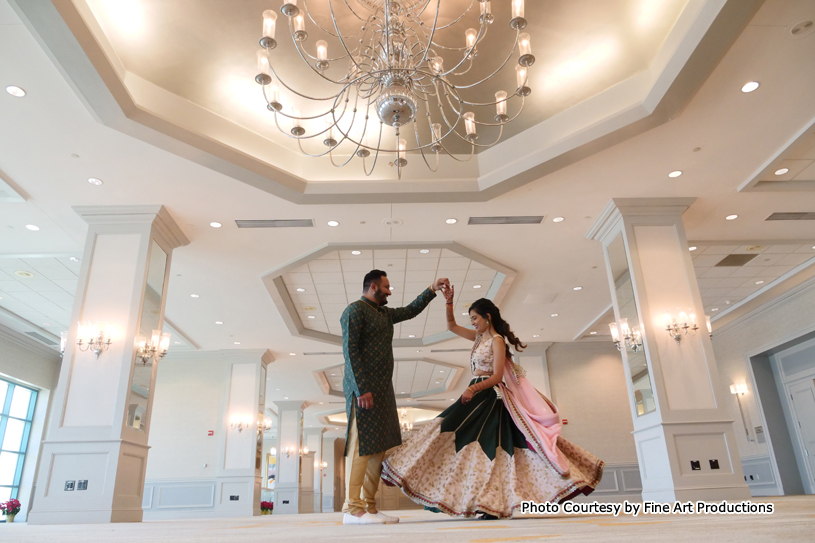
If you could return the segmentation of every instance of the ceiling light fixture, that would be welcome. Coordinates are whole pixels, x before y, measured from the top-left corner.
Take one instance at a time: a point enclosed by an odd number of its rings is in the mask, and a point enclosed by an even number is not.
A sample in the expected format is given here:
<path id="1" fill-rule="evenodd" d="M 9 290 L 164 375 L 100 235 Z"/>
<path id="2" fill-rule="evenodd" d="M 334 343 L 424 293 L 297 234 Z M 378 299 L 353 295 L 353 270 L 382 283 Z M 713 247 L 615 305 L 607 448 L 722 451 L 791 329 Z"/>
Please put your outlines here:
<path id="1" fill-rule="evenodd" d="M 289 355 L 292 356 L 296 356 L 296 353 L 292 352 L 290 352 Z"/>
<path id="2" fill-rule="evenodd" d="M 27 95 L 25 90 L 18 86 L 12 85 L 6 87 L 6 91 L 11 95 L 15 97 L 21 98 Z"/>
<path id="3" fill-rule="evenodd" d="M 451 154 L 444 142 L 461 141 L 470 144 L 470 156 L 479 148 L 491 147 L 501 140 L 504 126 L 522 114 L 525 98 L 530 92 L 527 69 L 535 63 L 529 34 L 525 33 L 524 0 L 513 0 L 511 18 L 507 21 L 510 31 L 493 30 L 499 37 L 495 42 L 485 42 L 488 28 L 495 20 L 488 1 L 479 1 L 478 27 L 465 30 L 463 44 L 449 33 L 470 9 L 470 5 L 449 24 L 437 1 L 434 10 L 426 0 L 358 0 L 352 9 L 347 3 L 338 12 L 321 13 L 330 22 L 322 27 L 312 23 L 306 30 L 306 21 L 315 21 L 306 4 L 298 8 L 296 0 L 285 0 L 279 11 L 288 18 L 287 25 L 296 51 L 319 81 L 335 85 L 336 95 L 314 97 L 298 91 L 282 80 L 277 69 L 284 59 L 272 54 L 277 45 L 275 34 L 278 15 L 274 10 L 264 10 L 260 49 L 256 52 L 258 71 L 255 81 L 262 86 L 263 97 L 281 133 L 296 140 L 303 155 L 334 157 L 334 152 L 347 156 L 361 158 L 364 174 L 371 175 L 381 152 L 392 156 L 399 180 L 407 161 L 407 152 L 419 151 L 430 171 L 438 171 L 441 153 Z M 510 63 L 517 48 L 516 88 L 494 92 L 494 100 L 475 100 L 469 91 L 493 83 L 498 72 Z M 476 61 L 479 46 L 484 50 L 496 48 L 498 39 L 512 39 L 512 49 L 503 64 L 496 68 Z M 467 73 L 473 68 L 495 72 L 474 84 Z M 309 31 L 332 41 L 333 56 L 329 54 L 329 43 L 321 39 L 306 49 Z M 326 151 L 310 151 L 302 142 L 311 139 L 322 143 Z M 478 143 L 478 125 L 491 132 L 488 143 Z M 508 105 L 510 101 L 519 105 L 510 117 Z M 301 115 L 299 104 L 308 104 L 309 112 Z M 281 88 L 291 91 L 288 97 L 282 97 Z M 424 155 L 435 155 L 435 166 Z M 373 154 L 370 170 L 365 160 Z M 385 126 L 392 127 L 394 132 L 385 134 Z M 445 67 L 441 52 L 448 56 Z M 332 63 L 340 68 L 329 71 Z"/>
<path id="4" fill-rule="evenodd" d="M 789 169 L 785 167 L 777 170 L 773 173 L 777 176 L 780 176 L 785 174 L 789 172 Z"/>
<path id="5" fill-rule="evenodd" d="M 742 88 L 742 92 L 747 93 L 753 92 L 753 91 L 757 89 L 760 85 L 758 82 L 754 81 L 745 84 Z"/>
<path id="6" fill-rule="evenodd" d="M 575 286 L 577 287 L 573 287 L 574 292 L 575 291 L 579 291 L 583 289 L 583 287 L 581 286 Z"/>
<path id="7" fill-rule="evenodd" d="M 235 345 L 240 345 L 241 343 L 236 341 L 232 343 Z"/>
<path id="8" fill-rule="evenodd" d="M 670 178 L 676 178 L 682 175 L 683 172 L 678 170 L 677 170 L 669 173 L 668 176 Z"/>
<path id="9" fill-rule="evenodd" d="M 31 231 L 39 231 L 40 229 L 38 226 L 29 224 L 30 225 L 26 225 L 26 228 Z"/>
<path id="10" fill-rule="evenodd" d="M 712 308 L 711 311 L 714 312 L 719 311 L 719 308 Z"/>
<path id="11" fill-rule="evenodd" d="M 191 294 L 190 296 L 193 298 L 198 298 L 201 297 L 197 294 Z"/>
<path id="12" fill-rule="evenodd" d="M 224 324 L 223 321 L 215 321 L 216 326 L 217 325 L 221 325 Z"/>
<path id="13" fill-rule="evenodd" d="M 69 257 L 69 260 L 74 262 L 78 262 L 79 260 L 79 258 L 75 257 Z"/>
<path id="14" fill-rule="evenodd" d="M 449 218 L 444 221 L 448 224 L 453 224 L 457 223 L 457 219 L 453 218 Z"/>
<path id="15" fill-rule="evenodd" d="M 296 288 L 296 292 L 302 293 L 307 291 L 306 290 L 305 288 L 304 288 Z"/>
<path id="16" fill-rule="evenodd" d="M 327 222 L 328 226 L 334 227 L 339 226 L 339 222 L 334 220 L 332 220 Z"/>
<path id="17" fill-rule="evenodd" d="M 758 280 L 760 281 L 756 281 L 755 284 L 758 285 L 764 284 L 766 282 L 763 280 Z"/>
<path id="18" fill-rule="evenodd" d="M 482 288 L 482 285 L 478 284 L 479 285 L 473 285 L 472 289 L 478 289 Z"/>
<path id="19" fill-rule="evenodd" d="M 540 336 L 540 334 L 535 334 L 531 337 L 535 338 L 539 338 Z"/>
<path id="20" fill-rule="evenodd" d="M 551 314 L 551 317 L 557 317 L 560 315 L 557 313 L 553 313 L 555 314 Z"/>
<path id="21" fill-rule="evenodd" d="M 100 178 L 91 177 L 87 179 L 89 183 L 95 186 L 100 186 L 104 183 L 103 182 Z"/>
<path id="22" fill-rule="evenodd" d="M 352 252 L 351 250 L 351 254 L 356 256 L 361 255 L 361 251 L 357 250 L 353 250 Z"/>
<path id="23" fill-rule="evenodd" d="M 413 334 L 408 335 L 409 338 L 415 338 L 415 335 Z"/>
<path id="24" fill-rule="evenodd" d="M 312 315 L 308 315 L 307 318 L 310 319 L 316 319 L 316 316 Z"/>
<path id="25" fill-rule="evenodd" d="M 563 222 L 564 220 L 564 218 L 562 217 L 557 217 L 553 218 L 552 222 L 557 223 Z"/>
<path id="26" fill-rule="evenodd" d="M 729 221 L 734 220 L 738 218 L 738 215 L 734 214 L 724 217 Z"/>
<path id="27" fill-rule="evenodd" d="M 592 331 L 591 333 L 590 331 L 590 335 L 596 335 L 597 333 L 596 331 Z"/>
<path id="28" fill-rule="evenodd" d="M 691 246 L 690 248 L 689 246 L 689 251 L 693 251 L 697 250 L 697 247 L 695 246 Z"/>
<path id="29" fill-rule="evenodd" d="M 419 252 L 422 254 L 427 254 L 431 251 L 428 249 L 421 249 Z"/>
<path id="30" fill-rule="evenodd" d="M 219 222 L 216 222 L 214 221 L 210 223 L 210 226 L 214 228 L 221 228 L 222 226 L 223 225 Z"/>

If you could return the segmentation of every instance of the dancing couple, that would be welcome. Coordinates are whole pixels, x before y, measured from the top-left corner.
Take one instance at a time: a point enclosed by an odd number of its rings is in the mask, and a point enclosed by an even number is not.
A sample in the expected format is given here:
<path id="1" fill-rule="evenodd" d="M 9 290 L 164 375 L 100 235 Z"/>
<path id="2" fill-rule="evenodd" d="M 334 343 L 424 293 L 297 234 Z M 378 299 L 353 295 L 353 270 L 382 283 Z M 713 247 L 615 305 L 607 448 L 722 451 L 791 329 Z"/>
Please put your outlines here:
<path id="1" fill-rule="evenodd" d="M 454 289 L 446 278 L 438 279 L 405 308 L 385 308 L 391 288 L 385 272 L 374 270 L 365 275 L 362 298 L 348 306 L 342 317 L 345 369 L 344 386 L 348 424 L 346 447 L 346 497 L 343 524 L 377 524 L 398 522 L 398 517 L 388 516 L 376 509 L 375 499 L 380 477 L 388 484 L 399 486 L 408 497 L 429 509 L 453 516 L 486 519 L 509 518 L 522 501 L 560 502 L 594 491 L 602 476 L 604 462 L 561 437 L 558 409 L 529 383 L 521 366 L 513 362 L 510 344 L 519 352 L 524 348 L 491 300 L 481 298 L 469 307 L 471 329 L 457 325 L 453 311 Z M 470 360 L 473 377 L 460 399 L 402 443 L 392 379 L 394 362 L 392 348 L 393 324 L 418 316 L 440 290 L 445 295 L 448 330 L 473 342 Z"/>

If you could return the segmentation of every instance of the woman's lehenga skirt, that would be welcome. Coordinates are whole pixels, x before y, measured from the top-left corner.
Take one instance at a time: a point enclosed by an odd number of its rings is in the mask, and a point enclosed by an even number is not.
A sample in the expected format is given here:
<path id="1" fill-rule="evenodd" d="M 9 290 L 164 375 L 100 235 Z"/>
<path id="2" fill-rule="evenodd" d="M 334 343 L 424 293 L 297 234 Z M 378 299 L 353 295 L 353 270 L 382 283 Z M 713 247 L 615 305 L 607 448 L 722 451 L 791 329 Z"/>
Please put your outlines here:
<path id="1" fill-rule="evenodd" d="M 525 500 L 540 503 L 566 501 L 580 494 L 590 494 L 601 480 L 604 463 L 591 454 L 561 437 L 557 437 L 557 446 L 568 464 L 568 471 L 558 469 L 546 456 L 531 449 L 524 434 L 516 425 L 499 392 L 498 387 L 477 392 L 470 403 L 456 402 L 429 423 L 412 434 L 383 464 L 382 478 L 388 483 L 397 486 L 416 503 L 439 510 L 452 516 L 471 517 L 482 511 L 500 518 L 508 518 Z"/>

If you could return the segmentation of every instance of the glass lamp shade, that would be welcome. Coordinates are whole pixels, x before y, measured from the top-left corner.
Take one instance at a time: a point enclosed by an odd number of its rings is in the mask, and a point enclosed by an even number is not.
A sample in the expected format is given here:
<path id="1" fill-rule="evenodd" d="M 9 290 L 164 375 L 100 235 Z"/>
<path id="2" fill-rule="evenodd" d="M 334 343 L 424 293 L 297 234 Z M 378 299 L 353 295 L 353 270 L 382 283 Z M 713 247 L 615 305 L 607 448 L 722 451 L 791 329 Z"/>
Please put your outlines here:
<path id="1" fill-rule="evenodd" d="M 465 31 L 465 40 L 467 48 L 472 48 L 475 46 L 478 33 L 476 29 L 470 28 Z"/>
<path id="2" fill-rule="evenodd" d="M 267 52 L 263 49 L 259 49 L 256 54 L 257 56 L 257 61 L 258 73 L 260 74 L 271 75 L 271 70 Z"/>
<path id="3" fill-rule="evenodd" d="M 263 37 L 274 39 L 275 35 L 277 14 L 274 10 L 267 10 L 262 13 L 263 19 L 263 28 L 262 26 Z"/>
<path id="4" fill-rule="evenodd" d="M 318 60 L 323 61 L 327 60 L 327 49 L 328 45 L 327 42 L 323 40 L 316 41 L 317 55 Z"/>
<path id="5" fill-rule="evenodd" d="M 472 135 L 476 134 L 476 126 L 474 118 L 474 114 L 471 112 L 467 112 L 462 115 L 465 123 L 465 128 L 467 135 Z"/>
<path id="6" fill-rule="evenodd" d="M 401 159 L 405 159 L 406 157 L 406 141 L 403 137 L 398 140 L 398 158 Z"/>
<path id="7" fill-rule="evenodd" d="M 616 323 L 609 323 L 609 327 L 613 342 L 619 342 L 619 331 Z"/>
<path id="8" fill-rule="evenodd" d="M 521 57 L 532 54 L 531 47 L 531 39 L 529 33 L 523 33 L 519 35 L 518 39 L 519 53 Z"/>
<path id="9" fill-rule="evenodd" d="M 526 67 L 519 65 L 517 65 L 515 69 L 516 71 L 516 80 L 518 88 L 520 89 L 527 86 L 528 75 L 528 71 Z"/>
<path id="10" fill-rule="evenodd" d="M 512 18 L 524 18 L 524 0 L 512 0 Z"/>
<path id="11" fill-rule="evenodd" d="M 495 93 L 496 105 L 496 112 L 497 116 L 503 116 L 507 115 L 507 103 L 506 101 L 507 97 L 507 92 L 502 90 Z"/>
<path id="12" fill-rule="evenodd" d="M 619 330 L 621 335 L 625 338 L 629 337 L 632 335 L 631 334 L 628 322 L 627 323 L 627 318 L 622 318 L 621 317 L 619 325 L 620 323 Z"/>
<path id="13" fill-rule="evenodd" d="M 170 343 L 171 335 L 170 333 L 162 333 L 159 348 L 159 352 L 165 355 L 169 348 Z"/>
<path id="14" fill-rule="evenodd" d="M 440 123 L 432 123 L 432 128 L 434 140 L 438 141 L 441 139 L 442 135 L 442 127 Z"/>

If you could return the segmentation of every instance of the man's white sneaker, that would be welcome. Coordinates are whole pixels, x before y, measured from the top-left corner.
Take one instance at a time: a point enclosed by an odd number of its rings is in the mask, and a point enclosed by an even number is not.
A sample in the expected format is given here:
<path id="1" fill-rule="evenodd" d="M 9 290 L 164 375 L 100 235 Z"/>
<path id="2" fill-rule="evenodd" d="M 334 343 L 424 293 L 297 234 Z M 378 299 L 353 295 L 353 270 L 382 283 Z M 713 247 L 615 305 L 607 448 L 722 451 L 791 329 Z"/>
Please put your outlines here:
<path id="1" fill-rule="evenodd" d="M 385 524 L 384 520 L 378 516 L 365 512 L 361 517 L 357 517 L 348 513 L 345 513 L 343 519 L 343 525 L 356 525 L 379 524 Z"/>
<path id="2" fill-rule="evenodd" d="M 381 512 L 377 512 L 375 516 L 383 520 L 385 524 L 394 524 L 399 522 L 399 517 L 391 516 Z"/>

